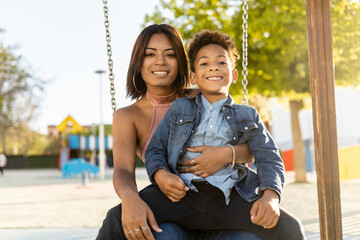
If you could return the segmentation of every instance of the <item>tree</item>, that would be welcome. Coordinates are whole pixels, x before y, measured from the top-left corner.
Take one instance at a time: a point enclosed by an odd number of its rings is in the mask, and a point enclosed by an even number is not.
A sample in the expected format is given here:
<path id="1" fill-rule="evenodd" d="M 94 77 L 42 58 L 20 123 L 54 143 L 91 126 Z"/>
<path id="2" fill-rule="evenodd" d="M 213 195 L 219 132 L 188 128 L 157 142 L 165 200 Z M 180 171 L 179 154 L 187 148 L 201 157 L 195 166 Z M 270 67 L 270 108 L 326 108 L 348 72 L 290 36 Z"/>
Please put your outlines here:
<path id="1" fill-rule="evenodd" d="M 250 93 L 263 95 L 269 97 L 280 97 L 288 100 L 291 114 L 291 122 L 294 147 L 295 170 L 296 174 L 295 178 L 296 182 L 306 182 L 305 152 L 301 132 L 299 120 L 299 112 L 304 106 L 304 99 L 310 96 L 306 18 L 305 2 L 297 0 L 258 0 L 249 2 L 249 16 L 248 23 L 249 44 L 248 89 Z M 160 0 L 163 11 L 156 7 L 155 12 L 152 16 L 146 15 L 145 23 L 157 23 L 166 22 L 173 25 L 183 33 L 186 42 L 193 37 L 196 32 L 203 29 L 220 30 L 230 35 L 236 42 L 239 50 L 241 50 L 242 42 L 242 22 L 241 1 L 181 0 Z M 334 40 L 336 71 L 336 79 L 338 83 L 349 84 L 360 83 L 359 75 L 360 55 L 359 47 L 360 25 L 354 23 L 355 16 L 359 16 L 359 2 L 352 0 L 333 1 Z M 241 97 L 241 85 L 237 84 L 230 89 L 230 93 L 237 98 Z"/>
<path id="2" fill-rule="evenodd" d="M 11 129 L 16 132 L 15 136 L 19 136 L 25 129 L 29 129 L 29 121 L 33 119 L 35 110 L 38 108 L 37 103 L 41 94 L 44 82 L 32 76 L 29 72 L 29 70 L 24 67 L 21 56 L 15 56 L 13 48 L 7 46 L 7 47 L 0 43 L 0 123 L 2 146 L 3 151 L 7 150 L 6 144 L 7 134 L 10 128 Z M 17 141 L 15 137 L 15 143 Z"/>

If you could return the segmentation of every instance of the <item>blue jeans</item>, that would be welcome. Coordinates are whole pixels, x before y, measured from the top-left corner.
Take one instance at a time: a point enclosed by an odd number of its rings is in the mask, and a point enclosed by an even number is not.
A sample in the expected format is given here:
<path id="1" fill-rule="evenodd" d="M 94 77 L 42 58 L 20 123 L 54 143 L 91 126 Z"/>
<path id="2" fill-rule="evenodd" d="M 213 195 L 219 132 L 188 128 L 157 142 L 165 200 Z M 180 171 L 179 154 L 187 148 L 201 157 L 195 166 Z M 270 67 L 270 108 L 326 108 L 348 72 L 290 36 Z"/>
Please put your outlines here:
<path id="1" fill-rule="evenodd" d="M 188 230 L 183 228 L 176 224 L 172 223 L 164 223 L 159 226 L 163 231 L 160 233 L 153 231 L 153 234 L 156 240 L 170 240 L 168 239 L 175 240 L 261 240 L 261 238 L 254 234 L 250 232 L 239 230 Z"/>

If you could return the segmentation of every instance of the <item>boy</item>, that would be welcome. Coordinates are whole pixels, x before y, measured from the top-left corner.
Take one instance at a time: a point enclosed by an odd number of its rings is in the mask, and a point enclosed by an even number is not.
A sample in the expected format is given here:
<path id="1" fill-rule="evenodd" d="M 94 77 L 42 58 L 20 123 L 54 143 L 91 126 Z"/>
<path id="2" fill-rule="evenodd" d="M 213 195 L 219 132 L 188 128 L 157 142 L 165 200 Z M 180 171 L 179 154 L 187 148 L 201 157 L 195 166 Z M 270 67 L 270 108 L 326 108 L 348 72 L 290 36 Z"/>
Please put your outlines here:
<path id="1" fill-rule="evenodd" d="M 190 76 L 191 83 L 200 87 L 200 93 L 194 97 L 176 100 L 171 106 L 154 134 L 146 151 L 145 156 L 146 160 L 145 165 L 151 181 L 156 182 L 157 186 L 153 185 L 139 194 L 154 212 L 157 222 L 174 222 L 186 228 L 193 229 L 243 229 L 254 233 L 265 239 L 304 239 L 303 229 L 300 222 L 280 208 L 279 204 L 284 184 L 284 167 L 277 148 L 255 109 L 248 106 L 235 104 L 228 92 L 230 85 L 236 83 L 238 75 L 235 66 L 235 62 L 238 57 L 235 44 L 229 36 L 218 32 L 204 31 L 195 37 L 188 47 L 191 71 Z M 202 145 L 228 146 L 233 153 L 232 161 L 214 174 L 205 178 L 201 178 L 202 172 L 198 168 L 195 160 L 191 161 L 196 174 L 187 173 L 181 170 L 181 162 L 196 157 L 198 153 L 187 151 L 187 147 Z M 243 165 L 235 165 L 235 159 L 233 145 L 247 142 L 254 156 L 257 173 Z"/>

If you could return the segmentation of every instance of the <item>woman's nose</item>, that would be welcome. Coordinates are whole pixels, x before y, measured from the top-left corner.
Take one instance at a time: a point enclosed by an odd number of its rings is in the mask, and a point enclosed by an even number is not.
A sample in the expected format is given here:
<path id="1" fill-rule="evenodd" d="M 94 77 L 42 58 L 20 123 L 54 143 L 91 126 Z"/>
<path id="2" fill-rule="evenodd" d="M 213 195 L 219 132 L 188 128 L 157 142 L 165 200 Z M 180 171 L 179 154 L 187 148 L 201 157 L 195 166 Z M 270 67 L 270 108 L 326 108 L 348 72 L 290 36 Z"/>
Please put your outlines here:
<path id="1" fill-rule="evenodd" d="M 166 63 L 166 61 L 165 56 L 164 56 L 160 54 L 156 57 L 156 64 L 161 64 L 159 65 L 164 64 Z"/>

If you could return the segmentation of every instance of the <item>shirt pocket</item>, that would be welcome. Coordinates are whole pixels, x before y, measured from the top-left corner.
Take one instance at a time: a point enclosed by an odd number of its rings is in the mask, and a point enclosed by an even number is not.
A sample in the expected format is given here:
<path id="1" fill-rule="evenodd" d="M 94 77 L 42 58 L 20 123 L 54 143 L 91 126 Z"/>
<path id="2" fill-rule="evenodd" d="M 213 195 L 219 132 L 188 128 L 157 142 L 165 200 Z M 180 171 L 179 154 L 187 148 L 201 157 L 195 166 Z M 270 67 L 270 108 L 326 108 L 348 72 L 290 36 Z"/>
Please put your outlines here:
<path id="1" fill-rule="evenodd" d="M 251 131 L 257 129 L 258 127 L 258 126 L 254 121 L 250 120 L 241 120 L 243 121 L 236 122 L 238 134 L 239 134 L 239 142 L 243 143 L 243 142 L 247 141 L 247 140 L 249 136 Z"/>
<path id="2" fill-rule="evenodd" d="M 194 122 L 195 116 L 177 115 L 172 115 L 171 118 L 170 137 L 170 141 L 174 142 L 176 144 L 186 139 L 188 135 L 189 135 L 192 128 Z"/>

